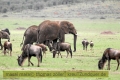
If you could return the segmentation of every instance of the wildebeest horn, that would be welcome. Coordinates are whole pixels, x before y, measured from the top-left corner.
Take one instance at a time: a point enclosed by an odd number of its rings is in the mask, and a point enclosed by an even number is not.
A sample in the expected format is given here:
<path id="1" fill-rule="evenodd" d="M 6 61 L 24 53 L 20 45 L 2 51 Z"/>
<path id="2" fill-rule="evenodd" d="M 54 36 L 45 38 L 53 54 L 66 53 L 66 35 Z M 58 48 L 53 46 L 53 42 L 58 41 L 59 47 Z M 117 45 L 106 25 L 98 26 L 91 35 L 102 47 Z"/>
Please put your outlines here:
<path id="1" fill-rule="evenodd" d="M 79 34 L 74 34 L 77 35 Z"/>

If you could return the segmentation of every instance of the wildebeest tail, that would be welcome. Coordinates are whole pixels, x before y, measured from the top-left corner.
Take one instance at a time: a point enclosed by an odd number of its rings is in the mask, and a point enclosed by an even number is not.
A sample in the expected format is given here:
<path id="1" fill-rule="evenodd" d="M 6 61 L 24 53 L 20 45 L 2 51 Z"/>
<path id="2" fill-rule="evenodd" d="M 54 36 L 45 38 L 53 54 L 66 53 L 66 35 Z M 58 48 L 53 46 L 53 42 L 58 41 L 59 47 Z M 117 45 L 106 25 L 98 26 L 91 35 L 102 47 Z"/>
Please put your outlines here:
<path id="1" fill-rule="evenodd" d="M 39 55 L 41 58 L 41 63 L 42 61 L 42 48 L 40 48 L 40 55 Z"/>

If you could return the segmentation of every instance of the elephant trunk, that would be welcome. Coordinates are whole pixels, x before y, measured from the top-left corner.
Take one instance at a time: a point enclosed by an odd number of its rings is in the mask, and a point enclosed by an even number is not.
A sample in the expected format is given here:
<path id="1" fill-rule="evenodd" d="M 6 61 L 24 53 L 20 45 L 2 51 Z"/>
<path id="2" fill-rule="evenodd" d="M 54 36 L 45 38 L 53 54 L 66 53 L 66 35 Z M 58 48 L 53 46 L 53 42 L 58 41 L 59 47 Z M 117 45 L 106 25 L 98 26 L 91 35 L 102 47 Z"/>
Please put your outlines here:
<path id="1" fill-rule="evenodd" d="M 72 52 L 76 52 L 76 45 L 77 35 L 75 33 L 74 38 L 74 51 Z"/>

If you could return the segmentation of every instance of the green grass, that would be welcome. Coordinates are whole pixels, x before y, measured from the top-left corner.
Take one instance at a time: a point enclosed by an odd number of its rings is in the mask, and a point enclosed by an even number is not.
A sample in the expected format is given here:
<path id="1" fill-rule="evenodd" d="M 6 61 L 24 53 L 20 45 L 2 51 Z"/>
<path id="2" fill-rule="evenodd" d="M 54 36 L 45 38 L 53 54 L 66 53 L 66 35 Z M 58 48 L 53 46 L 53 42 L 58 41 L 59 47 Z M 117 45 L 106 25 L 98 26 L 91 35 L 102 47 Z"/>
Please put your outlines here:
<path id="1" fill-rule="evenodd" d="M 20 55 L 22 51 L 21 50 L 20 44 L 22 41 L 23 35 L 25 30 L 16 30 L 16 28 L 20 27 L 24 27 L 26 28 L 32 25 L 39 25 L 40 22 L 44 21 L 44 19 L 32 18 L 4 18 L 0 19 L 0 29 L 9 28 L 11 33 L 11 41 L 13 44 L 13 50 L 12 55 L 14 56 L 10 57 L 9 55 L 5 56 L 4 56 L 2 51 L 0 51 L 0 79 L 3 79 L 2 75 L 3 75 L 2 71 L 7 70 L 30 70 L 41 71 L 46 70 L 44 71 L 51 70 L 63 70 L 61 71 L 68 70 L 90 70 L 94 71 L 98 70 L 98 61 L 101 57 L 105 49 L 109 47 L 117 49 L 120 49 L 119 43 L 120 39 L 120 33 L 119 21 L 111 19 L 109 20 L 98 20 L 80 19 L 69 19 L 69 21 L 73 23 L 76 28 L 78 34 L 77 43 L 77 51 L 75 52 L 73 52 L 73 57 L 71 60 L 70 55 L 67 59 L 66 56 L 66 52 L 62 52 L 63 58 L 52 58 L 52 52 L 51 54 L 48 50 L 46 56 L 46 57 L 47 58 L 43 57 L 43 61 L 40 65 L 40 67 L 37 67 L 37 59 L 34 57 L 33 56 L 31 60 L 34 64 L 34 66 L 32 66 L 28 67 L 28 61 L 26 60 L 23 66 L 24 67 L 19 67 L 16 58 L 17 60 L 18 55 Z M 120 69 L 117 71 L 115 71 L 117 66 L 117 62 L 113 60 L 111 62 L 111 69 L 109 72 L 109 77 L 107 78 L 85 78 L 83 79 L 86 80 L 118 80 L 120 77 L 119 78 L 120 73 Z M 88 51 L 83 51 L 81 42 L 83 38 L 87 38 L 90 42 L 91 39 L 93 41 L 95 45 L 94 47 L 94 51 L 90 51 L 90 47 L 88 47 Z M 79 80 L 84 78 L 41 78 L 40 79 L 44 80 L 49 80 L 47 79 L 53 80 L 57 80 L 55 79 L 62 80 L 74 80 L 72 79 Z M 73 50 L 73 36 L 69 34 L 65 36 L 66 38 L 66 42 L 72 43 L 71 44 Z M 113 35 L 107 35 L 99 34 L 104 31 L 110 31 L 116 34 Z M 37 80 L 38 78 L 24 78 L 24 80 Z M 49 20 L 68 20 L 66 19 L 57 19 L 54 18 Z M 106 70 L 107 68 L 107 63 L 104 69 Z M 2 44 L 5 41 L 7 40 L 2 40 Z M 17 23 L 17 25 L 13 25 L 16 23 Z M 11 80 L 13 80 L 12 78 Z"/>

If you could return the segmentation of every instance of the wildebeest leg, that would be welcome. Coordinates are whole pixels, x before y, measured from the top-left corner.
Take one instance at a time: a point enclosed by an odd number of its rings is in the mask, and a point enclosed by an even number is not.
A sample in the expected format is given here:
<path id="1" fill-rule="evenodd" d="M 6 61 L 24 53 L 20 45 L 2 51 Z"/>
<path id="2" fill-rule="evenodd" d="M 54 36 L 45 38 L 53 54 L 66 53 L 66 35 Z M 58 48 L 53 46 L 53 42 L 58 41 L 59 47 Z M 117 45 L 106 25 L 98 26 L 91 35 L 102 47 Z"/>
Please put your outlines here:
<path id="1" fill-rule="evenodd" d="M 70 48 L 70 51 L 69 51 L 71 55 L 71 59 L 72 57 L 72 50 Z"/>
<path id="2" fill-rule="evenodd" d="M 38 68 L 40 65 L 39 66 L 40 61 L 40 57 L 37 57 L 38 61 Z"/>
<path id="3" fill-rule="evenodd" d="M 10 49 L 10 56 L 12 56 L 12 51 Z"/>
<path id="4" fill-rule="evenodd" d="M 46 58 L 46 51 L 43 51 L 43 53 L 45 56 Z"/>
<path id="5" fill-rule="evenodd" d="M 83 43 L 83 50 L 85 50 L 85 45 Z"/>
<path id="6" fill-rule="evenodd" d="M 69 53 L 70 52 L 66 51 L 67 52 L 67 56 L 66 59 L 68 57 Z"/>
<path id="7" fill-rule="evenodd" d="M 112 60 L 108 59 L 108 70 L 110 70 L 110 61 Z"/>
<path id="8" fill-rule="evenodd" d="M 118 65 L 116 70 L 118 70 L 119 66 L 119 58 L 116 58 Z"/>
<path id="9" fill-rule="evenodd" d="M 4 48 L 4 55 L 6 55 L 6 48 Z"/>
<path id="10" fill-rule="evenodd" d="M 45 55 L 46 58 L 46 53 L 47 52 L 43 51 L 43 57 Z"/>
<path id="11" fill-rule="evenodd" d="M 31 62 L 32 66 L 35 65 L 30 61 L 31 57 L 32 56 L 28 57 L 28 65 L 29 67 Z"/>
<path id="12" fill-rule="evenodd" d="M 60 54 L 61 58 L 62 58 L 61 52 Z"/>

